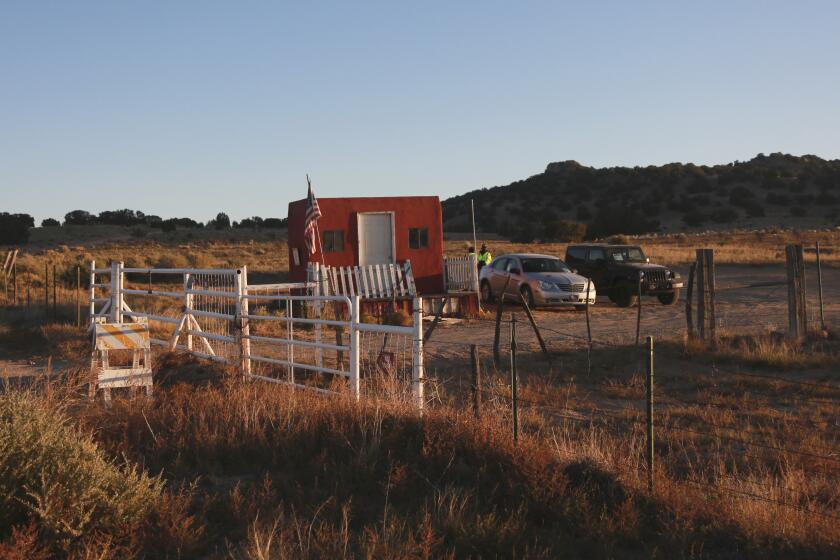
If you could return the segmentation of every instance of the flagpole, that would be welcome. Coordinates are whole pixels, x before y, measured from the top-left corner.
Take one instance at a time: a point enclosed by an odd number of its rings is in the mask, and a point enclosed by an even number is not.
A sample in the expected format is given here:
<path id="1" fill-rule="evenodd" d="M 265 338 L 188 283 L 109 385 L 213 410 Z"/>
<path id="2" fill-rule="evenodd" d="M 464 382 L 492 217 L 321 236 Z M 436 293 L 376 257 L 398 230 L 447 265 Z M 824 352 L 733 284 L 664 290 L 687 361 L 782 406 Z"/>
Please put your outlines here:
<path id="1" fill-rule="evenodd" d="M 316 238 L 317 246 L 320 256 L 321 263 L 323 267 L 326 267 L 324 254 L 318 222 L 316 219 L 314 225 L 315 226 Z M 308 189 L 311 191 L 311 181 L 309 176 L 307 172 L 306 177 Z M 330 288 L 331 292 L 334 292 L 333 288 L 331 285 Z M 329 285 L 329 276 L 327 276 L 327 281 Z M 320 283 L 320 277 L 319 280 Z"/>
<path id="2" fill-rule="evenodd" d="M 472 229 L 473 237 L 473 250 L 476 257 L 476 261 L 473 268 L 475 281 L 474 284 L 474 288 L 477 294 L 478 306 L 479 311 L 481 311 L 481 299 L 478 275 L 477 261 L 478 247 L 477 249 L 476 227 L 475 223 L 474 200 L 470 198 L 471 208 Z"/>

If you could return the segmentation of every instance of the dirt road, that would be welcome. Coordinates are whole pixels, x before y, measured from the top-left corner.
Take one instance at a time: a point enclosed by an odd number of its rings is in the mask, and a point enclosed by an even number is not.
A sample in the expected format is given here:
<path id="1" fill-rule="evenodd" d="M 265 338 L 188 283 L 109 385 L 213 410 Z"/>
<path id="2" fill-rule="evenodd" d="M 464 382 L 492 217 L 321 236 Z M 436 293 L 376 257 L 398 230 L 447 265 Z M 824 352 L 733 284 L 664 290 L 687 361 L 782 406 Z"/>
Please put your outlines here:
<path id="1" fill-rule="evenodd" d="M 718 265 L 717 270 L 717 289 L 716 308 L 718 333 L 758 333 L 772 330 L 787 331 L 787 287 L 784 285 L 735 289 L 735 287 L 758 283 L 784 282 L 786 278 L 784 266 L 750 266 Z M 492 344 L 494 336 L 494 325 L 492 321 L 480 320 L 439 328 L 426 346 L 428 359 L 462 356 L 466 350 L 460 345 L 464 343 Z M 599 297 L 597 304 L 591 309 L 590 318 L 593 339 L 613 343 L 631 343 L 635 340 L 637 308 L 618 308 L 605 297 Z M 641 337 L 652 336 L 656 339 L 682 338 L 686 330 L 684 291 L 679 302 L 671 306 L 662 305 L 654 298 L 645 297 L 642 301 Z M 585 313 L 564 309 L 560 310 L 536 310 L 535 317 L 551 347 L 558 348 L 583 345 L 587 334 Z M 826 323 L 840 327 L 840 269 L 825 269 L 823 273 L 823 288 Z M 814 325 L 819 323 L 816 272 L 809 268 L 807 279 L 809 321 Z M 518 318 L 518 339 L 523 346 L 536 349 L 536 339 L 521 308 L 512 308 Z M 504 325 L 502 338 L 506 341 L 508 325 Z M 685 281 L 688 269 L 678 269 Z"/>

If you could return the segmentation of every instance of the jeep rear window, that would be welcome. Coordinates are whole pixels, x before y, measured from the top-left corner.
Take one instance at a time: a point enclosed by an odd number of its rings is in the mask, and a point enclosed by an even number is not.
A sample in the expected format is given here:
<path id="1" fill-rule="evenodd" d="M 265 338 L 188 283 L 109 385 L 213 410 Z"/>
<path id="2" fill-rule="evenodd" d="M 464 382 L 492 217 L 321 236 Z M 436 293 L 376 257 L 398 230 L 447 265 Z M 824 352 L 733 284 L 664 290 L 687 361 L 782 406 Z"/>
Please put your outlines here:
<path id="1" fill-rule="evenodd" d="M 586 247 L 569 247 L 567 250 L 567 260 L 584 260 L 586 256 Z"/>
<path id="2" fill-rule="evenodd" d="M 645 262 L 645 256 L 641 249 L 637 247 L 614 249 L 610 251 L 610 255 L 613 261 L 618 262 Z"/>
<path id="3" fill-rule="evenodd" d="M 561 272 L 570 272 L 570 270 L 563 261 L 558 259 L 538 258 L 521 258 L 523 272 L 528 273 Z"/>
<path id="4" fill-rule="evenodd" d="M 588 259 L 591 262 L 597 262 L 602 263 L 605 259 L 605 252 L 603 248 L 596 247 L 589 250 Z"/>

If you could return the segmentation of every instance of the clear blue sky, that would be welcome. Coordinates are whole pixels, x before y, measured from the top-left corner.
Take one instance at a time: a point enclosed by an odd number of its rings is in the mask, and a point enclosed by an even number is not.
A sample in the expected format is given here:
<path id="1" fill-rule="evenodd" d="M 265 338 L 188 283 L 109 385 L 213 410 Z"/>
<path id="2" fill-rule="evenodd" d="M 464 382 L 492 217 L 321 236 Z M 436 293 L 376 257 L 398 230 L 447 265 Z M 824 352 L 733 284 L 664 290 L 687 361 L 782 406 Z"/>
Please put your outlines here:
<path id="1" fill-rule="evenodd" d="M 474 189 L 504 184 L 542 171 L 548 162 L 569 159 L 596 166 L 663 164 L 669 162 L 721 163 L 776 151 L 840 158 L 840 3 L 835 1 L 573 2 L 42 2 L 31 0 L 0 3 L 0 210 L 58 217 L 76 207 L 94 212 L 125 207 L 163 215 L 207 219 L 224 209 L 235 219 L 253 215 L 285 217 L 287 202 L 305 195 L 305 173 L 312 174 L 317 196 L 435 194 L 443 198 Z"/>

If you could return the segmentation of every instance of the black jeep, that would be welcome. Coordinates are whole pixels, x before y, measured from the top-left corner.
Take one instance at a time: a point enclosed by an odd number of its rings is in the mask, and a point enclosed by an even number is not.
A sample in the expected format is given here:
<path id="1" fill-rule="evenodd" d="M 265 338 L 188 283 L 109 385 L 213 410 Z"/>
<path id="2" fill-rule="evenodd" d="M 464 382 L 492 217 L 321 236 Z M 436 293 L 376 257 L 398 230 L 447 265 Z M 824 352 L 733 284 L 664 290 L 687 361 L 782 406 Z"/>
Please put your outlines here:
<path id="1" fill-rule="evenodd" d="M 635 304 L 641 282 L 641 293 L 645 295 L 656 296 L 663 305 L 671 305 L 678 301 L 681 285 L 679 274 L 661 265 L 650 264 L 640 247 L 629 245 L 595 244 L 574 244 L 567 247 L 565 262 L 571 267 L 592 280 L 599 295 L 605 294 L 620 307 L 628 307 Z"/>

